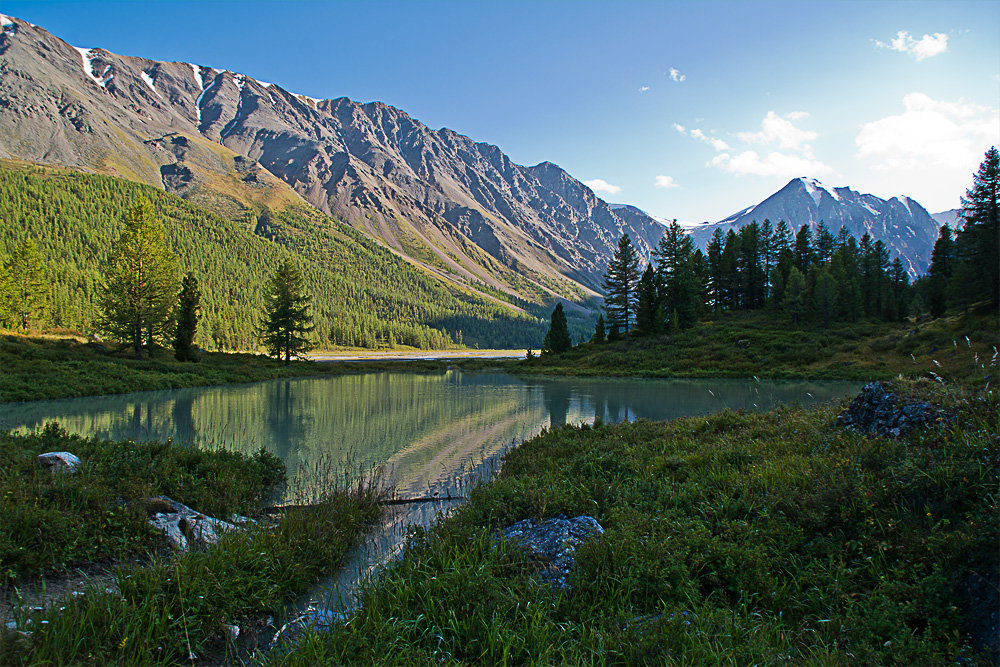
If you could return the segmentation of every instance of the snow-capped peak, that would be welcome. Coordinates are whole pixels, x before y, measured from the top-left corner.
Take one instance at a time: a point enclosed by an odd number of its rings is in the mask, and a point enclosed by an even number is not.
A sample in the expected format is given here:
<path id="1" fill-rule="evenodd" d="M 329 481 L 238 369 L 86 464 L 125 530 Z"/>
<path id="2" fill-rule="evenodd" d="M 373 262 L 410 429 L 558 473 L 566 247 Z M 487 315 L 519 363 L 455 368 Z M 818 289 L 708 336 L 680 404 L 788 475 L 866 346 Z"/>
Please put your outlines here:
<path id="1" fill-rule="evenodd" d="M 0 14 L 0 31 L 6 31 L 10 27 L 14 27 L 15 25 L 9 16 Z"/>

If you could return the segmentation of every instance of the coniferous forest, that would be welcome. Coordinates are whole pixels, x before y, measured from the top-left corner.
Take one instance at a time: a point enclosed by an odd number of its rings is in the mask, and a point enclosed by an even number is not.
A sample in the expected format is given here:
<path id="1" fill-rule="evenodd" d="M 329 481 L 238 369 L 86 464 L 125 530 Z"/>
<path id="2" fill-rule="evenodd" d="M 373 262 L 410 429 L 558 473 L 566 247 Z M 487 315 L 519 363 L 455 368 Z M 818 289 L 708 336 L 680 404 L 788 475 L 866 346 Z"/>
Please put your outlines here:
<path id="1" fill-rule="evenodd" d="M 312 295 L 315 346 L 448 348 L 457 344 L 482 347 L 513 348 L 537 345 L 546 327 L 536 314 L 522 313 L 429 276 L 347 226 L 304 206 L 264 213 L 242 225 L 157 189 L 118 178 L 36 167 L 0 169 L 0 257 L 4 260 L 6 288 L 0 313 L 6 326 L 17 329 L 46 328 L 96 332 L 101 309 L 102 271 L 123 228 L 124 215 L 144 196 L 151 202 L 169 248 L 177 258 L 178 278 L 192 273 L 200 283 L 202 314 L 194 344 L 218 350 L 256 349 L 266 283 L 280 264 L 291 259 L 301 268 L 307 292 Z M 26 303 L 19 302 L 9 285 L 26 280 Z M 34 272 L 24 267 L 34 261 Z"/>

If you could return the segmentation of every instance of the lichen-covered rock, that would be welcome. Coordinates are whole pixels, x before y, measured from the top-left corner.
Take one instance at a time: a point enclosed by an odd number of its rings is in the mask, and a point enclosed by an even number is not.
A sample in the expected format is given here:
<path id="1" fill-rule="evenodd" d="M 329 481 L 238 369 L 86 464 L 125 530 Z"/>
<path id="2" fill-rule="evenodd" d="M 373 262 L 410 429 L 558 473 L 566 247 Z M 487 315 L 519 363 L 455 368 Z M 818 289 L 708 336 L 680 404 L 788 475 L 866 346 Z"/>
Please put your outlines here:
<path id="1" fill-rule="evenodd" d="M 194 546 L 203 548 L 217 542 L 224 531 L 237 528 L 234 524 L 202 514 L 182 504 L 164 496 L 158 496 L 147 500 L 147 506 L 152 514 L 149 523 L 165 535 L 170 543 L 179 550 L 185 551 Z"/>
<path id="2" fill-rule="evenodd" d="M 903 403 L 898 395 L 888 390 L 882 382 L 874 382 L 865 386 L 847 409 L 838 416 L 835 423 L 859 431 L 877 435 L 899 437 L 920 426 L 950 419 L 950 414 L 928 402 Z"/>
<path id="3" fill-rule="evenodd" d="M 547 565 L 539 574 L 541 579 L 561 588 L 568 588 L 568 578 L 574 564 L 576 550 L 585 540 L 595 535 L 603 534 L 603 528 L 594 517 L 582 516 L 567 518 L 562 514 L 536 524 L 530 518 L 518 522 L 503 530 L 504 539 L 517 542 L 527 549 L 531 556 L 542 561 Z"/>
<path id="4" fill-rule="evenodd" d="M 81 462 L 77 456 L 69 452 L 61 451 L 57 452 L 48 452 L 40 454 L 35 458 L 39 466 L 54 473 L 74 473 Z"/>

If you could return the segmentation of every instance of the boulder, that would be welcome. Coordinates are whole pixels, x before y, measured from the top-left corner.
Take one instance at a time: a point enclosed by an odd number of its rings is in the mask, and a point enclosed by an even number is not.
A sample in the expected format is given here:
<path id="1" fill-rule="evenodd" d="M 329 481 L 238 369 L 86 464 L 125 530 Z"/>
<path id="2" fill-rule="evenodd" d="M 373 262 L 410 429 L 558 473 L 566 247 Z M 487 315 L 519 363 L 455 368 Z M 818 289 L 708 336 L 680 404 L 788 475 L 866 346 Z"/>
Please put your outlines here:
<path id="1" fill-rule="evenodd" d="M 518 543 L 528 551 L 532 558 L 540 560 L 547 565 L 540 572 L 540 579 L 561 588 L 569 588 L 568 579 L 574 564 L 576 550 L 585 540 L 595 535 L 603 534 L 604 530 L 597 520 L 589 516 L 578 516 L 570 519 L 563 515 L 558 515 L 537 524 L 528 518 L 510 526 L 503 531 L 503 536 L 506 540 Z"/>
<path id="2" fill-rule="evenodd" d="M 899 437 L 920 426 L 951 419 L 952 415 L 928 402 L 903 402 L 898 395 L 888 390 L 882 382 L 874 382 L 865 386 L 847 409 L 838 416 L 835 423 L 857 431 L 883 436 Z"/>
<path id="3" fill-rule="evenodd" d="M 740 339 L 736 341 L 736 348 L 745 350 L 749 348 L 751 343 L 750 339 Z"/>
<path id="4" fill-rule="evenodd" d="M 49 452 L 40 454 L 35 458 L 39 466 L 54 473 L 74 473 L 77 469 L 81 462 L 77 456 L 69 452 L 60 451 L 58 452 Z"/>
<path id="5" fill-rule="evenodd" d="M 164 534 L 172 545 L 179 550 L 185 551 L 193 547 L 203 548 L 217 542 L 225 531 L 235 529 L 237 526 L 229 522 L 207 516 L 165 496 L 158 496 L 147 500 L 147 507 L 152 515 L 148 523 Z"/>

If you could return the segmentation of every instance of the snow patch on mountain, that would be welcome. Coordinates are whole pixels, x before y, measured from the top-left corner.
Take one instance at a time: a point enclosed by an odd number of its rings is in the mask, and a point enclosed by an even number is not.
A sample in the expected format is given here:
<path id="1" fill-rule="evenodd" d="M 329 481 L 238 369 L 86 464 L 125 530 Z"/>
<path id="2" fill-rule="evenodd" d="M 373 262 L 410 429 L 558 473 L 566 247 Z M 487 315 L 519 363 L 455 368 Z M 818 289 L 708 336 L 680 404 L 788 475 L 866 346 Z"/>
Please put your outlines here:
<path id="1" fill-rule="evenodd" d="M 209 84 L 207 88 L 203 88 L 201 93 L 195 103 L 197 118 L 197 123 L 200 130 L 202 119 L 201 107 L 203 98 L 214 86 L 220 77 L 216 75 L 216 78 Z"/>
<path id="2" fill-rule="evenodd" d="M 814 179 L 808 179 L 803 177 L 800 180 L 807 191 L 818 207 L 822 198 L 822 193 L 826 191 L 826 190 L 818 180 Z"/>
<path id="3" fill-rule="evenodd" d="M 203 76 L 201 71 L 201 67 L 197 65 L 188 63 L 192 69 L 194 79 L 198 85 L 199 90 L 202 91 L 204 90 L 204 85 Z"/>
<path id="4" fill-rule="evenodd" d="M 107 83 L 113 78 L 113 74 L 109 75 L 111 67 L 110 65 L 107 66 L 100 77 L 94 75 L 93 67 L 94 53 L 97 49 L 91 48 L 74 47 L 73 48 L 78 51 L 81 57 L 83 70 L 87 76 L 101 87 L 106 88 Z"/>
<path id="5" fill-rule="evenodd" d="M 161 94 L 155 89 L 154 85 L 154 81 L 150 74 L 144 71 L 139 74 L 143 80 L 151 90 L 151 91 L 157 95 Z"/>
<path id="6" fill-rule="evenodd" d="M 0 14 L 0 33 L 9 34 L 7 35 L 13 36 L 16 31 L 16 24 L 12 21 L 10 17 Z"/>

